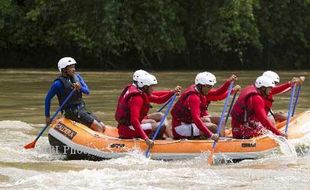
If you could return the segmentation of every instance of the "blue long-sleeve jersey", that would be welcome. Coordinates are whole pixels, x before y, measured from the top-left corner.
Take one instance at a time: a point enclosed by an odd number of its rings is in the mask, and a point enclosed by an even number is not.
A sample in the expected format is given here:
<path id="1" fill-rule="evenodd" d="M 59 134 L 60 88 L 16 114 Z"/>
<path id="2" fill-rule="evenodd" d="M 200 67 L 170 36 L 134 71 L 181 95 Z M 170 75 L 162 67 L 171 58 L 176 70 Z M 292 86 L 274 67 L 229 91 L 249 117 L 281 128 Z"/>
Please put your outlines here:
<path id="1" fill-rule="evenodd" d="M 59 80 L 55 80 L 57 81 L 54 81 L 46 96 L 45 101 L 45 115 L 46 117 L 50 117 L 50 106 L 52 98 L 59 92 L 59 93 L 64 94 L 64 87 L 61 81 Z M 81 85 L 81 92 L 87 95 L 91 94 L 90 93 L 89 89 L 87 85 L 83 79 L 79 74 L 76 74 L 77 77 L 79 81 L 78 81 Z M 63 102 L 60 102 L 60 106 L 62 103 Z"/>

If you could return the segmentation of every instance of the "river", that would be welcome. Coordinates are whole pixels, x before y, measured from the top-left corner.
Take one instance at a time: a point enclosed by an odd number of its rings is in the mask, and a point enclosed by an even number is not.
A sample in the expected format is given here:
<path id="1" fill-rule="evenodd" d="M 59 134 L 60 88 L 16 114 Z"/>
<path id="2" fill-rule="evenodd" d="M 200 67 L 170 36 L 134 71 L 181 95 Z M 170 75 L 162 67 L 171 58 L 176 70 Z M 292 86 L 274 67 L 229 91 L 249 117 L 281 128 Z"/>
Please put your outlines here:
<path id="1" fill-rule="evenodd" d="M 247 160 L 237 163 L 226 163 L 208 166 L 206 154 L 194 159 L 174 161 L 158 161 L 146 159 L 140 152 L 133 152 L 130 156 L 97 162 L 89 161 L 68 161 L 61 155 L 55 154 L 49 146 L 46 134 L 40 138 L 34 150 L 26 150 L 22 147 L 33 140 L 44 125 L 44 98 L 52 82 L 58 74 L 56 71 L 42 70 L 21 70 L 1 69 L 0 74 L 0 163 L 0 189 L 90 189 L 94 188 L 103 189 L 221 189 L 225 188 L 234 189 L 310 189 L 310 137 L 298 142 L 291 142 L 295 148 L 298 156 L 293 152 L 281 147 L 282 153 L 257 160 Z M 92 93 L 84 98 L 88 108 L 92 111 L 107 124 L 115 125 L 114 112 L 117 99 L 122 87 L 131 81 L 132 72 L 90 72 L 82 71 L 81 74 L 89 86 Z M 159 83 L 156 89 L 171 89 L 178 85 L 185 87 L 193 83 L 196 72 L 192 71 L 188 72 L 153 72 Z M 302 112 L 309 109 L 310 84 L 308 71 L 280 71 L 281 82 L 289 81 L 293 76 L 306 75 L 306 80 L 301 92 L 297 112 Z M 233 73 L 239 76 L 238 84 L 243 87 L 253 82 L 263 71 L 214 71 L 219 85 Z M 288 108 L 289 93 L 275 97 L 274 109 L 286 112 Z M 219 116 L 224 102 L 213 102 L 210 107 L 210 112 Z M 54 97 L 51 113 L 57 109 L 57 101 Z"/>

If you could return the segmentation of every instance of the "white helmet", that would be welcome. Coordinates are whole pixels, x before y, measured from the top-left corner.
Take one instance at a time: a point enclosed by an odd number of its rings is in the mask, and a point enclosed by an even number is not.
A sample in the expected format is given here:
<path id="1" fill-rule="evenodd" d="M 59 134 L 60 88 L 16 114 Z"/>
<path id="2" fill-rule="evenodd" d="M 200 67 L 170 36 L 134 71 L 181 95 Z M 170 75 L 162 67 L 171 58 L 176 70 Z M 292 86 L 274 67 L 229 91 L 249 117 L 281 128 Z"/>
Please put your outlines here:
<path id="1" fill-rule="evenodd" d="M 216 82 L 216 78 L 212 73 L 208 72 L 201 72 L 203 73 L 199 73 L 196 75 L 195 82 L 196 85 L 200 84 L 201 85 L 209 85 L 213 86 Z"/>
<path id="2" fill-rule="evenodd" d="M 156 77 L 150 74 L 146 74 L 148 75 L 143 75 L 139 76 L 137 83 L 138 87 L 141 88 L 144 86 L 149 86 L 157 84 L 157 80 Z"/>
<path id="3" fill-rule="evenodd" d="M 275 87 L 275 83 L 271 78 L 264 76 L 260 76 L 256 79 L 255 83 L 255 87 L 257 88 L 266 87 Z"/>
<path id="4" fill-rule="evenodd" d="M 58 68 L 61 73 L 61 70 L 65 68 L 70 65 L 77 64 L 77 63 L 73 58 L 69 57 L 65 57 L 61 58 L 58 62 Z"/>
<path id="5" fill-rule="evenodd" d="M 278 74 L 272 71 L 265 71 L 262 76 L 266 76 L 272 79 L 273 80 L 275 81 L 273 82 L 279 83 L 280 82 L 280 78 Z"/>
<path id="6" fill-rule="evenodd" d="M 133 81 L 138 81 L 138 79 L 141 75 L 145 75 L 150 74 L 144 70 L 140 69 L 140 70 L 135 71 L 133 75 Z"/>

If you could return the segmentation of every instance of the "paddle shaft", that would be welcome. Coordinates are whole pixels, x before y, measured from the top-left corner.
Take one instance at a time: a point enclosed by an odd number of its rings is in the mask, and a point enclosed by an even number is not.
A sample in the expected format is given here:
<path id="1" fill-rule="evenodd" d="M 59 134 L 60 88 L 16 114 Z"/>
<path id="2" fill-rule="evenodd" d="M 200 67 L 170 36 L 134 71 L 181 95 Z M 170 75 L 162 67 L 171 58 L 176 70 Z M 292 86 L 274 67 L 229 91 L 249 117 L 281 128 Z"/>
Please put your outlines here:
<path id="1" fill-rule="evenodd" d="M 221 130 L 222 124 L 224 120 L 224 116 L 226 111 L 229 99 L 231 92 L 232 91 L 234 82 L 231 82 L 229 88 L 228 87 L 228 92 L 227 96 L 225 100 L 224 106 L 221 116 L 220 121 L 217 128 L 217 133 L 219 136 L 219 134 Z M 208 160 L 208 164 L 211 165 L 213 162 L 213 156 L 216 145 L 216 143 L 218 142 L 214 141 L 212 147 Z"/>
<path id="2" fill-rule="evenodd" d="M 168 115 L 171 108 L 176 97 L 176 93 L 175 95 L 173 95 L 171 99 L 169 101 L 168 106 L 163 117 L 160 122 L 160 123 L 155 132 L 155 133 L 152 138 L 153 142 L 155 140 L 160 131 L 167 116 Z M 148 147 L 145 153 L 146 157 L 149 157 L 150 155 L 150 147 Z"/>
<path id="3" fill-rule="evenodd" d="M 295 113 L 298 101 L 298 100 L 300 93 L 301 89 L 301 85 L 300 84 L 297 91 L 296 98 L 294 104 L 293 110 L 291 116 L 293 117 Z"/>
<path id="4" fill-rule="evenodd" d="M 292 109 L 293 103 L 293 99 L 295 92 L 296 86 L 294 83 L 292 90 L 291 89 L 290 100 L 288 109 L 287 120 L 285 130 L 285 134 L 287 134 L 288 128 L 290 122 Z"/>
<path id="5" fill-rule="evenodd" d="M 227 122 L 231 111 L 233 105 L 237 94 L 237 92 L 235 92 L 231 103 L 227 113 L 225 121 L 225 126 Z"/>
<path id="6" fill-rule="evenodd" d="M 233 88 L 234 83 L 232 82 L 231 81 L 229 88 L 228 87 L 228 92 L 227 96 L 225 100 L 224 106 L 221 116 L 220 121 L 217 128 L 217 132 L 215 132 L 219 135 L 220 132 L 224 121 L 224 118 L 227 107 L 229 100 L 230 95 Z M 212 148 L 214 149 L 216 145 L 216 141 L 214 141 L 213 144 Z"/>
<path id="7" fill-rule="evenodd" d="M 169 103 L 173 97 L 173 95 L 162 107 L 157 110 L 157 112 L 161 112 Z"/>
<path id="8" fill-rule="evenodd" d="M 54 120 L 57 115 L 61 110 L 70 98 L 71 98 L 75 91 L 75 89 L 70 92 L 70 93 L 63 102 L 60 107 L 59 107 L 51 118 L 51 122 Z M 49 125 L 48 123 L 40 132 L 36 138 L 35 141 L 36 142 L 48 127 Z"/>

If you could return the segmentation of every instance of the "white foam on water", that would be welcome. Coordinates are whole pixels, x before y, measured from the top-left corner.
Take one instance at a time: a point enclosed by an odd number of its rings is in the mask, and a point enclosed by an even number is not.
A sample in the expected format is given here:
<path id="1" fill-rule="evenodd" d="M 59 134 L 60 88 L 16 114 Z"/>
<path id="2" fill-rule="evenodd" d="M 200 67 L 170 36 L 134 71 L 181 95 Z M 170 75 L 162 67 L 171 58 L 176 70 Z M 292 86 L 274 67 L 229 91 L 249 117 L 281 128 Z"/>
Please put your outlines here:
<path id="1" fill-rule="evenodd" d="M 178 167 L 162 167 L 160 162 L 156 164 L 157 167 L 152 168 L 145 166 L 143 168 L 130 163 L 131 159 L 127 160 L 126 157 L 128 168 L 124 169 L 114 168 L 106 165 L 105 168 L 95 169 L 85 169 L 78 171 L 56 172 L 43 172 L 29 171 L 25 172 L 25 175 L 16 175 L 14 174 L 24 172 L 19 169 L 9 168 L 5 169 L 5 175 L 10 176 L 11 183 L 4 186 L 4 187 L 17 188 L 23 188 L 27 187 L 36 188 L 55 188 L 64 189 L 69 188 L 77 189 L 75 188 L 84 189 L 96 188 L 105 189 L 178 189 L 181 187 L 175 184 L 183 183 L 181 185 L 187 189 L 195 189 L 193 187 L 206 186 L 210 183 L 217 184 L 217 185 L 224 184 L 216 174 L 207 170 L 199 169 L 195 168 L 196 172 L 195 172 L 189 168 L 185 168 L 179 163 Z M 139 165 L 143 166 L 143 163 Z M 175 181 L 172 183 L 172 179 Z"/>
<path id="2" fill-rule="evenodd" d="M 293 139 L 289 140 L 289 141 L 295 148 L 299 156 L 305 156 L 310 155 L 310 133 L 308 133 L 308 134 L 302 137 L 303 138 Z M 310 129 L 310 126 L 309 127 Z"/>
<path id="3" fill-rule="evenodd" d="M 18 145 L 14 146 L 14 145 L 0 147 L 0 161 L 3 162 L 31 162 L 44 161 L 48 161 L 60 159 L 65 159 L 64 155 L 59 154 L 55 154 L 55 150 L 54 152 L 53 149 L 51 149 L 50 145 L 43 143 L 45 144 L 35 145 L 37 146 L 33 149 L 29 149 L 27 150 L 23 148 L 23 145 Z M 43 138 L 43 139 L 47 141 L 47 138 Z M 38 144 L 42 142 L 37 142 Z"/>
<path id="4" fill-rule="evenodd" d="M 36 135 L 27 134 L 32 130 L 36 129 L 31 125 L 27 123 L 19 121 L 0 121 L 0 137 L 1 135 L 0 142 L 1 143 L 0 150 L 0 162 L 32 162 L 49 160 L 53 160 L 58 158 L 61 159 L 65 156 L 53 154 L 54 153 L 49 144 L 46 136 L 41 136 L 37 142 L 35 148 L 27 150 L 23 148 L 24 145 L 31 142 L 35 139 Z M 40 127 L 43 125 L 37 125 L 34 127 Z"/>
<path id="5" fill-rule="evenodd" d="M 7 129 L 14 130 L 19 129 L 30 130 L 34 128 L 29 124 L 21 121 L 17 121 L 3 120 L 4 121 L 0 121 L 0 129 Z"/>
<path id="6" fill-rule="evenodd" d="M 137 158 L 128 156 L 127 157 L 98 162 L 82 161 L 56 162 L 65 165 L 79 165 L 81 168 L 88 167 L 77 171 L 72 170 L 64 171 L 41 171 L 25 170 L 13 168 L 0 169 L 0 173 L 10 177 L 10 181 L 2 184 L 3 188 L 21 189 L 19 188 L 42 189 L 90 189 L 94 188 L 105 189 L 221 189 L 229 187 L 229 189 L 295 189 L 297 184 L 299 189 L 306 189 L 310 187 L 309 181 L 310 173 L 308 172 L 310 165 L 306 160 L 300 160 L 296 163 L 292 164 L 289 157 L 282 157 L 251 161 L 236 164 L 215 166 L 210 169 L 210 167 L 196 159 L 187 160 L 184 162 L 179 161 L 167 162 L 150 160 L 146 162 Z M 306 165 L 306 168 L 300 170 L 300 164 Z"/>

